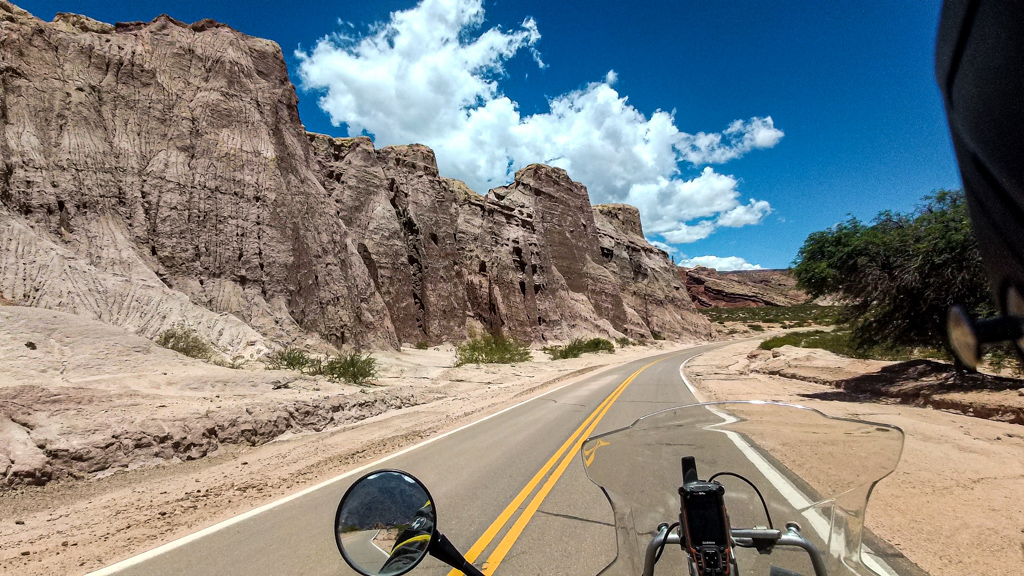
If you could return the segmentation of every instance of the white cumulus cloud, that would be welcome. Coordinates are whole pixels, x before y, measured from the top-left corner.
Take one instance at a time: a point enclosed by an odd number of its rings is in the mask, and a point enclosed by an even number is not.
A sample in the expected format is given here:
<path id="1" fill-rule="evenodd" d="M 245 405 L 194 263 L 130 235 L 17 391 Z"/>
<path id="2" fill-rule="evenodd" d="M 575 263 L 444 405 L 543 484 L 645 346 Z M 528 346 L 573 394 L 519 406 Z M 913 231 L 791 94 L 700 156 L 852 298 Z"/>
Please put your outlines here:
<path id="1" fill-rule="evenodd" d="M 752 264 L 740 257 L 734 256 L 722 257 L 711 255 L 705 255 L 692 258 L 685 258 L 679 261 L 677 265 L 688 268 L 692 268 L 700 266 L 715 269 L 721 271 L 750 270 L 759 270 L 763 268 L 757 264 Z"/>
<path id="2" fill-rule="evenodd" d="M 733 227 L 740 227 L 761 222 L 765 216 L 771 212 L 772 210 L 768 202 L 751 199 L 747 205 L 739 205 L 724 212 L 720 213 L 716 220 L 716 224 L 720 226 Z"/>
<path id="3" fill-rule="evenodd" d="M 679 252 L 677 248 L 663 242 L 656 240 L 648 240 L 649 243 L 655 247 L 660 249 L 673 256 L 677 255 Z"/>
<path id="4" fill-rule="evenodd" d="M 611 69 L 603 79 L 549 100 L 549 112 L 524 116 L 500 88 L 505 62 L 524 50 L 543 68 L 537 46 L 541 36 L 536 22 L 530 17 L 509 31 L 496 27 L 481 31 L 484 20 L 483 0 L 422 0 L 415 8 L 392 13 L 389 21 L 372 25 L 365 34 L 354 36 L 352 28 L 321 39 L 310 52 L 297 51 L 302 88 L 320 92 L 319 104 L 335 125 L 347 124 L 349 135 L 372 134 L 377 146 L 418 142 L 434 148 L 442 175 L 461 179 L 478 192 L 510 182 L 516 170 L 536 161 L 564 168 L 572 178 L 586 185 L 594 203 L 627 202 L 639 207 L 648 237 L 673 244 L 693 242 L 707 237 L 720 227 L 736 227 L 759 223 L 772 209 L 766 200 L 739 201 L 738 180 L 707 165 L 731 161 L 753 150 L 774 147 L 784 135 L 769 116 L 733 121 L 721 133 L 687 133 L 677 128 L 673 114 L 659 109 L 648 116 L 635 109 L 614 87 L 619 75 Z M 680 166 L 704 167 L 697 177 L 683 178 Z"/>

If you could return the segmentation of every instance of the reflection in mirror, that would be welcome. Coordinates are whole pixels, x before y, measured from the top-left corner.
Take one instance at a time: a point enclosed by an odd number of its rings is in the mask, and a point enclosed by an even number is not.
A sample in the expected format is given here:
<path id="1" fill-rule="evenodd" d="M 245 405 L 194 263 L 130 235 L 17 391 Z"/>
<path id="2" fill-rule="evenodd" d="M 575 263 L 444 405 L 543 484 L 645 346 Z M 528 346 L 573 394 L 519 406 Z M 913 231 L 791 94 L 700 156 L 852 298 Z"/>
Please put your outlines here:
<path id="1" fill-rule="evenodd" d="M 376 471 L 356 481 L 349 489 L 341 501 L 336 516 L 335 531 L 338 547 L 347 563 L 360 573 L 369 576 L 396 576 L 406 573 L 418 564 L 426 554 L 435 530 L 436 517 L 429 493 L 417 479 L 401 471 Z"/>

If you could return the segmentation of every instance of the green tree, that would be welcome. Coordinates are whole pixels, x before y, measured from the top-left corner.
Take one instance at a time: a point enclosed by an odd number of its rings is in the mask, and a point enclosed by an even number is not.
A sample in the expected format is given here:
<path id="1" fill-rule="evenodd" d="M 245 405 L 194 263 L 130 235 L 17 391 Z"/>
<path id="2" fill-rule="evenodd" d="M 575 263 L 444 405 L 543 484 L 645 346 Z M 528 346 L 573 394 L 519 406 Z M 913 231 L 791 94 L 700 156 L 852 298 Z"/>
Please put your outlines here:
<path id="1" fill-rule="evenodd" d="M 924 198 L 924 203 L 908 215 L 883 210 L 868 226 L 853 217 L 828 229 L 810 234 L 794 262 L 794 273 L 800 286 L 813 296 L 836 295 L 848 302 L 846 310 L 857 346 L 927 346 L 948 348 L 945 335 L 945 321 L 948 308 L 958 303 L 979 314 L 991 312 L 987 285 L 976 243 L 971 233 L 966 202 L 962 191 L 940 190 Z"/>

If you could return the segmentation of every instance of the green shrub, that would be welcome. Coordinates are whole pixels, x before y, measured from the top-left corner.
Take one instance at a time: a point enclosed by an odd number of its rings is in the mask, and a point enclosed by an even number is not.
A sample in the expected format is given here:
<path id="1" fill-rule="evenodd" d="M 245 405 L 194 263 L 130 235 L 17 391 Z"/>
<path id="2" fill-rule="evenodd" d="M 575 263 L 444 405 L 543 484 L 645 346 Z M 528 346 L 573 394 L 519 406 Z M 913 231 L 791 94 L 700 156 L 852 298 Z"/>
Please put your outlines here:
<path id="1" fill-rule="evenodd" d="M 359 386 L 369 385 L 378 375 L 376 361 L 370 354 L 362 355 L 354 351 L 353 353 L 329 358 L 317 367 L 317 374 L 322 375 L 333 381 L 342 381 Z"/>
<path id="2" fill-rule="evenodd" d="M 180 326 L 171 328 L 160 334 L 156 341 L 158 345 L 175 351 L 189 357 L 209 361 L 215 354 L 214 348 L 194 330 Z"/>
<path id="3" fill-rule="evenodd" d="M 582 339 L 575 339 L 564 346 L 552 346 L 544 347 L 542 350 L 550 356 L 552 360 L 559 360 L 579 357 L 583 354 L 582 347 Z"/>
<path id="4" fill-rule="evenodd" d="M 747 328 L 748 328 L 753 331 L 758 332 L 762 332 L 765 330 L 764 327 L 758 324 L 747 324 Z"/>
<path id="5" fill-rule="evenodd" d="M 513 338 L 507 338 L 503 335 L 486 334 L 481 336 L 473 336 L 466 342 L 458 346 L 456 352 L 456 366 L 461 366 L 467 364 L 482 364 L 491 363 L 510 364 L 528 361 L 532 359 L 532 355 L 526 345 Z"/>
<path id="6" fill-rule="evenodd" d="M 420 341 L 415 344 L 415 348 L 418 350 L 425 350 L 429 349 L 429 345 L 428 342 L 424 341 Z"/>
<path id="7" fill-rule="evenodd" d="M 719 308 L 697 309 L 711 321 L 721 324 L 728 322 L 755 323 L 800 323 L 822 325 L 834 325 L 841 321 L 844 310 L 843 306 L 821 306 L 813 304 L 802 304 L 793 306 L 781 307 L 774 306 L 731 308 Z"/>
<path id="8" fill-rule="evenodd" d="M 858 343 L 848 327 L 829 332 L 818 330 L 795 332 L 767 339 L 758 346 L 762 349 L 770 350 L 787 345 L 805 348 L 820 348 L 841 355 L 854 358 L 903 361 L 918 358 L 928 358 L 945 357 L 940 349 L 917 347 L 895 347 L 879 345 L 868 346 Z"/>
<path id="9" fill-rule="evenodd" d="M 979 315 L 992 312 L 989 289 L 976 242 L 971 232 L 967 203 L 962 191 L 939 190 L 924 198 L 924 203 L 908 214 L 881 211 L 869 225 L 852 217 L 825 230 L 810 234 L 798 253 L 794 269 L 798 284 L 812 296 L 837 295 L 847 302 L 846 320 L 856 344 L 864 349 L 876 346 L 945 348 L 947 310 L 958 304 Z"/>
<path id="10" fill-rule="evenodd" d="M 583 353 L 604 351 L 614 353 L 615 348 L 612 342 L 603 338 L 596 337 L 591 339 L 577 338 L 574 339 L 564 346 L 553 346 L 544 348 L 544 351 L 550 355 L 552 359 L 556 360 L 580 357 Z"/>
<path id="11" fill-rule="evenodd" d="M 317 365 L 320 361 L 309 357 L 304 351 L 294 348 L 288 348 L 288 349 L 277 351 L 270 354 L 265 358 L 267 370 L 293 370 L 303 372 L 307 372 L 312 368 L 315 373 Z"/>
<path id="12" fill-rule="evenodd" d="M 662 335 L 658 332 L 652 331 L 652 336 L 653 340 L 660 341 L 666 340 L 665 339 L 663 335 Z"/>
<path id="13" fill-rule="evenodd" d="M 621 348 L 631 346 L 634 344 L 628 337 L 620 337 L 615 339 L 615 344 Z"/>
<path id="14" fill-rule="evenodd" d="M 1024 377 L 1024 365 L 1018 360 L 1015 349 L 1011 343 L 1002 343 L 989 346 L 985 351 L 983 362 L 987 363 L 990 368 L 998 372 L 1005 370 L 1009 370 L 1015 377 L 1019 378 Z"/>

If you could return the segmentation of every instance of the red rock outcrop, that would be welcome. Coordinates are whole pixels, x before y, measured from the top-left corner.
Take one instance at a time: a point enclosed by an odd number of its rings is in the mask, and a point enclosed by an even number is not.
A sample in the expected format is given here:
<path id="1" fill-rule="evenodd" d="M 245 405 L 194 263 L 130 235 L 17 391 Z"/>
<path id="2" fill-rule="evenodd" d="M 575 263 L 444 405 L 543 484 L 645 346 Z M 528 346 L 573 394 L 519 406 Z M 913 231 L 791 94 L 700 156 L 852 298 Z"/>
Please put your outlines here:
<path id="1" fill-rule="evenodd" d="M 788 270 L 758 270 L 719 272 L 713 269 L 701 267 L 690 269 L 680 269 L 691 299 L 698 306 L 703 308 L 726 307 L 791 306 L 808 302 L 810 299 L 806 293 L 796 287 L 796 280 Z"/>

